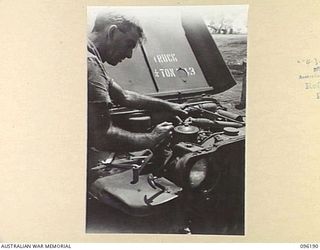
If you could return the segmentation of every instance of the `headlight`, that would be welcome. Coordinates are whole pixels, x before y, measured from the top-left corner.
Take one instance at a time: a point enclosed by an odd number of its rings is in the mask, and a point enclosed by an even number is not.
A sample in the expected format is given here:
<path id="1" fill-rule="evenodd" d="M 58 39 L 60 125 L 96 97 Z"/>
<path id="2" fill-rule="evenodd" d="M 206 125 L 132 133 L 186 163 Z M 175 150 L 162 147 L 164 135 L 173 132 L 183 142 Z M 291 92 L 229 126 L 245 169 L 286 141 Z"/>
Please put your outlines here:
<path id="1" fill-rule="evenodd" d="M 189 175 L 190 188 L 197 188 L 205 179 L 207 174 L 208 164 L 207 160 L 205 159 L 201 159 L 197 161 L 196 161 L 193 166 L 192 165 Z"/>

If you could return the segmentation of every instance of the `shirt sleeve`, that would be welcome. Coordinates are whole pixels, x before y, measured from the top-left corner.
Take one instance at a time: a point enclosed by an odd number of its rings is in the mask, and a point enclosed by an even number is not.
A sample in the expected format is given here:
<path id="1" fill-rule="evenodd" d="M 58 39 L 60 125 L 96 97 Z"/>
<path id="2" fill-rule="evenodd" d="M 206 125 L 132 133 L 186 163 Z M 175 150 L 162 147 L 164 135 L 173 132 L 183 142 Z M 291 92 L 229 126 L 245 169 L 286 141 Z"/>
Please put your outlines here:
<path id="1" fill-rule="evenodd" d="M 88 87 L 88 102 L 91 103 L 105 103 L 108 105 L 106 106 L 111 106 L 112 102 L 109 93 L 109 88 L 111 83 L 112 85 L 112 82 L 107 75 L 103 67 L 103 65 L 94 58 L 88 58 L 87 62 L 87 66 L 88 72 L 87 71 Z"/>

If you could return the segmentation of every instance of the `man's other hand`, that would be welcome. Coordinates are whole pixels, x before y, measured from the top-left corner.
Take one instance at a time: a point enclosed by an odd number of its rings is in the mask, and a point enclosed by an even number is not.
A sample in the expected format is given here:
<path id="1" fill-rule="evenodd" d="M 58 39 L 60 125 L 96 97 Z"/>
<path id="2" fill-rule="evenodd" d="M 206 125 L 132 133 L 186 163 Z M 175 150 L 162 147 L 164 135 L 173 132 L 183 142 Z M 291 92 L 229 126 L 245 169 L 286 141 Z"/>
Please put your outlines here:
<path id="1" fill-rule="evenodd" d="M 172 123 L 168 122 L 164 122 L 160 124 L 159 124 L 153 129 L 152 133 L 151 133 L 154 138 L 156 142 L 157 143 L 161 141 L 163 139 L 167 137 L 171 134 L 171 132 L 174 127 Z"/>

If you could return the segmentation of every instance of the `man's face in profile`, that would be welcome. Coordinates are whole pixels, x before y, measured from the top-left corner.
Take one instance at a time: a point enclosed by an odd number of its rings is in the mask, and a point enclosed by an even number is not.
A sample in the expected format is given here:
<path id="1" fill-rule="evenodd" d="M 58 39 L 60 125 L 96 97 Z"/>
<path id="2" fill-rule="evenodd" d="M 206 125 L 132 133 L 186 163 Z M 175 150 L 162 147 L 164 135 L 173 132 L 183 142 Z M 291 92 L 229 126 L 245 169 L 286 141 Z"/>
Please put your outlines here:
<path id="1" fill-rule="evenodd" d="M 133 29 L 129 31 L 123 31 L 121 30 L 117 27 L 113 32 L 111 37 L 107 39 L 110 45 L 107 52 L 106 61 L 110 64 L 114 66 L 123 61 L 124 59 L 133 57 L 132 56 L 133 50 L 136 46 L 139 38 L 136 31 Z"/>

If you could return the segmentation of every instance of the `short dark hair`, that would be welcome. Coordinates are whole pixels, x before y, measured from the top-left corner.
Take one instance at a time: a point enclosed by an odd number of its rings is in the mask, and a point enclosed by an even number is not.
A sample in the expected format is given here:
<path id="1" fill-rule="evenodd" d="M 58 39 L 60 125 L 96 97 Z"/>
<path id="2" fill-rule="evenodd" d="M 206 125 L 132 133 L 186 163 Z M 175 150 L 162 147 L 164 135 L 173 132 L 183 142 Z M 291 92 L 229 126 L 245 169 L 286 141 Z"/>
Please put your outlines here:
<path id="1" fill-rule="evenodd" d="M 112 25 L 116 25 L 121 31 L 126 32 L 133 30 L 135 30 L 139 38 L 140 43 L 141 42 L 145 40 L 145 36 L 143 30 L 136 20 L 134 18 L 130 17 L 131 18 L 112 12 L 102 12 L 104 13 L 99 13 L 96 18 L 92 32 L 98 32 L 102 31 L 108 26 Z"/>

